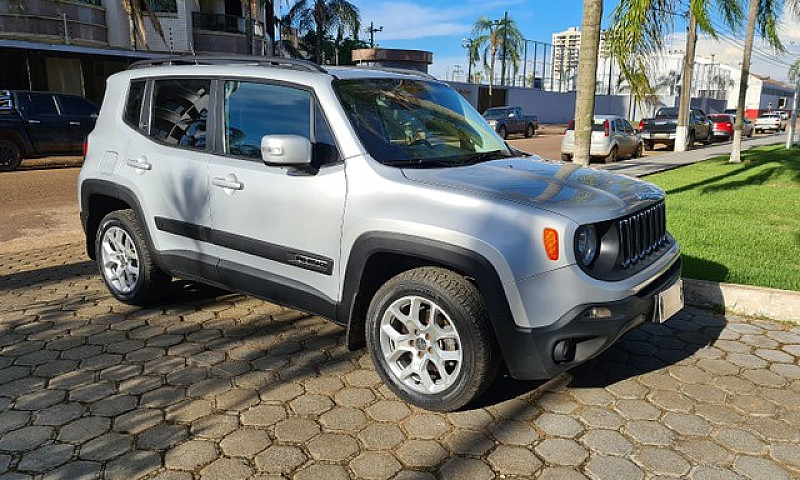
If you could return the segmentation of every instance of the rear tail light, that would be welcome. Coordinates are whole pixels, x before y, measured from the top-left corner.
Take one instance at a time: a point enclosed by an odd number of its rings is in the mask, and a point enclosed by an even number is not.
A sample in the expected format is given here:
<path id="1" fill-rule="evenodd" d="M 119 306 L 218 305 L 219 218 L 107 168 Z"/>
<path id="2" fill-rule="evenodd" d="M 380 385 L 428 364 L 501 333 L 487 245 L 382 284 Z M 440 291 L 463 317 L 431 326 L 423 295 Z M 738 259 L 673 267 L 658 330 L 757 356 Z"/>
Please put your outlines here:
<path id="1" fill-rule="evenodd" d="M 605 137 L 608 137 L 610 134 L 610 124 L 608 120 L 605 120 L 604 123 L 604 133 Z"/>
<path id="2" fill-rule="evenodd" d="M 640 131 L 644 129 L 644 120 L 640 120 L 639 127 L 639 129 Z"/>
<path id="3" fill-rule="evenodd" d="M 83 160 L 85 161 L 87 155 L 88 147 L 88 138 L 84 140 L 83 147 Z"/>
<path id="4" fill-rule="evenodd" d="M 543 235 L 543 241 L 545 249 L 547 255 L 550 260 L 559 260 L 559 248 L 558 233 L 555 229 L 549 228 L 545 228 Z"/>

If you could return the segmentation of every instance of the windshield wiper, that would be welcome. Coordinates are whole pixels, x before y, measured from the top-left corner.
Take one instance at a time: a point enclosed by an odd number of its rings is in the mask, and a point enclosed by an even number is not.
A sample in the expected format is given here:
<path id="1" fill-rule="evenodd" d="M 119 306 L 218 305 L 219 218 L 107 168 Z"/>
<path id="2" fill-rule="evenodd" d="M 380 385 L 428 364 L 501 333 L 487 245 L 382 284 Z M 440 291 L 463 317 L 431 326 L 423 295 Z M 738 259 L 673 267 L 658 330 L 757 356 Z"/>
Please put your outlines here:
<path id="1" fill-rule="evenodd" d="M 488 161 L 505 158 L 510 158 L 507 152 L 500 150 L 496 150 L 494 151 L 490 151 L 478 153 L 471 156 L 465 158 L 461 163 L 463 165 L 472 165 Z"/>
<path id="2" fill-rule="evenodd" d="M 431 166 L 438 166 L 449 167 L 460 164 L 460 162 L 456 162 L 439 158 L 421 158 L 417 159 L 406 159 L 392 160 L 381 162 L 385 165 L 390 166 L 424 167 Z"/>

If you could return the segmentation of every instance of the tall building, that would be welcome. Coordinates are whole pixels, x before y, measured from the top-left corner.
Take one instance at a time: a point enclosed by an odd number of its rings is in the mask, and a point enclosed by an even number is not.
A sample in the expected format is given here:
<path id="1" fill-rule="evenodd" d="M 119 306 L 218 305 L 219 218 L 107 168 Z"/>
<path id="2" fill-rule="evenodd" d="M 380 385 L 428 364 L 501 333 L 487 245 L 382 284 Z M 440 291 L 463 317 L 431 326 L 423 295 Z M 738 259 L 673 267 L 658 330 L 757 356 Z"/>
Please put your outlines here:
<path id="1" fill-rule="evenodd" d="M 552 34 L 551 44 L 552 42 L 551 72 L 553 85 L 552 89 L 559 91 L 571 91 L 575 90 L 577 83 L 577 76 L 579 61 L 579 56 L 581 41 L 581 31 L 576 27 L 571 27 L 564 31 Z M 600 41 L 600 48 L 601 56 L 606 56 L 605 39 L 604 32 L 601 32 Z"/>

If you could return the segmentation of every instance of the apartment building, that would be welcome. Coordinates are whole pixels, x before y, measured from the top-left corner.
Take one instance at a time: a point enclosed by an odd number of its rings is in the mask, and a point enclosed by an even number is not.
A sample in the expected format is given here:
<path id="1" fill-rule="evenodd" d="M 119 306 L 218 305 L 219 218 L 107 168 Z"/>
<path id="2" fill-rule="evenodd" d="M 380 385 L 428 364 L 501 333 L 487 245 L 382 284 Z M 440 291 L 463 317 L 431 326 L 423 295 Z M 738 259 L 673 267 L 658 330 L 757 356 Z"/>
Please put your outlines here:
<path id="1" fill-rule="evenodd" d="M 572 91 L 576 89 L 581 39 L 581 30 L 577 27 L 571 27 L 564 31 L 555 33 L 551 37 L 552 48 L 551 63 L 552 89 L 559 91 Z M 600 44 L 600 49 L 601 57 L 606 58 L 608 55 L 605 43 L 605 34 L 601 31 Z"/>
<path id="2" fill-rule="evenodd" d="M 23 2 L 0 0 L 0 62 L 18 67 L 0 69 L 0 89 L 19 89 L 44 90 L 82 95 L 97 102 L 101 101 L 105 88 L 105 80 L 109 75 L 126 68 L 133 61 L 166 54 L 203 53 L 265 53 L 272 44 L 265 42 L 266 24 L 271 19 L 272 2 L 252 2 L 258 9 L 252 16 L 241 0 L 133 0 L 148 3 L 154 11 L 164 35 L 163 40 L 146 14 L 142 16 L 144 35 L 137 35 L 134 21 L 126 8 L 128 0 L 27 0 Z"/>

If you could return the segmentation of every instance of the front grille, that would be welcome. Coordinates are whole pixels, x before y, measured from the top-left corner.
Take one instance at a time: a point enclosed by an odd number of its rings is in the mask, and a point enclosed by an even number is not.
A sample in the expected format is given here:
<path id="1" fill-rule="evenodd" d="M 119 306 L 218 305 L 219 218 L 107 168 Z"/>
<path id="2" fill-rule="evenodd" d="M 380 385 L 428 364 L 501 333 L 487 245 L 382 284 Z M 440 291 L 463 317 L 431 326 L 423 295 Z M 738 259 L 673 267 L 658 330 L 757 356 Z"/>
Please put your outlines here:
<path id="1" fill-rule="evenodd" d="M 658 249 L 667 241 L 666 218 L 665 205 L 663 201 L 653 206 L 617 221 L 620 242 L 621 266 L 626 269 L 636 264 Z"/>

